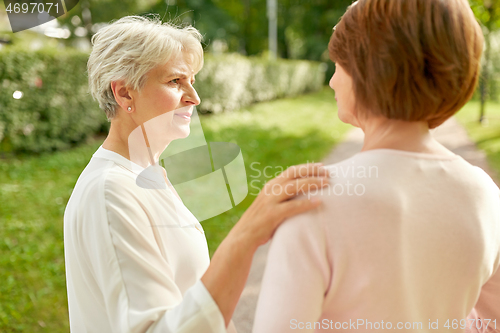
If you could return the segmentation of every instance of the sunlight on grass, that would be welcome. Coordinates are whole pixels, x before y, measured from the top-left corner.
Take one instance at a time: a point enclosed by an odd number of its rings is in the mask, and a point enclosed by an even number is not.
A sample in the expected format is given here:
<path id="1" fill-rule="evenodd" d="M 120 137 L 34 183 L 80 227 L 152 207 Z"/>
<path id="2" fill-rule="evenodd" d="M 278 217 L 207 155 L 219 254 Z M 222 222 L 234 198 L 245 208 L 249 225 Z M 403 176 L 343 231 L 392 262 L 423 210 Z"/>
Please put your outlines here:
<path id="1" fill-rule="evenodd" d="M 310 162 L 320 162 L 351 127 L 340 122 L 337 116 L 333 90 L 326 87 L 320 92 L 296 98 L 279 100 L 267 103 L 261 103 L 245 109 L 230 113 L 202 117 L 201 122 L 208 142 L 214 141 L 233 142 L 239 145 L 243 153 L 249 186 L 249 195 L 235 208 L 227 212 L 202 222 L 207 234 L 209 248 L 211 256 L 230 229 L 239 219 L 243 213 L 250 205 L 266 181 L 277 175 L 280 171 L 292 165 Z"/>
<path id="2" fill-rule="evenodd" d="M 69 332 L 64 264 L 63 235 L 63 215 L 66 204 L 79 175 L 104 139 L 100 138 L 70 150 L 34 156 L 22 155 L 0 158 L 0 267 L 0 332 Z M 240 146 L 245 160 L 250 195 L 235 208 L 225 213 L 202 222 L 207 238 L 211 255 L 243 213 L 268 178 L 261 172 L 268 166 L 267 173 L 273 176 L 283 168 L 308 161 L 321 161 L 350 127 L 341 123 L 337 118 L 333 91 L 326 88 L 321 92 L 300 97 L 258 104 L 244 110 L 223 114 L 202 116 L 202 123 L 207 141 L 235 142 Z"/>

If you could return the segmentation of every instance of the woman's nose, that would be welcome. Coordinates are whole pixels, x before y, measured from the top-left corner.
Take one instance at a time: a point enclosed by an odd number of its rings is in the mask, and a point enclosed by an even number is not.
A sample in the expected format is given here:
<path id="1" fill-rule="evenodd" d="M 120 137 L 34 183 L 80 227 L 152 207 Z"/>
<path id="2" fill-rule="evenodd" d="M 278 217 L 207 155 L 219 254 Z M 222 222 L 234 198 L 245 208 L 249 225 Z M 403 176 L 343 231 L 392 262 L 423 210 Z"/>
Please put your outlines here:
<path id="1" fill-rule="evenodd" d="M 332 76 L 329 82 L 329 86 L 333 89 L 334 89 L 334 76 Z"/>
<path id="2" fill-rule="evenodd" d="M 190 86 L 188 87 L 186 91 L 183 98 L 186 103 L 194 105 L 199 105 L 201 101 L 194 87 Z"/>

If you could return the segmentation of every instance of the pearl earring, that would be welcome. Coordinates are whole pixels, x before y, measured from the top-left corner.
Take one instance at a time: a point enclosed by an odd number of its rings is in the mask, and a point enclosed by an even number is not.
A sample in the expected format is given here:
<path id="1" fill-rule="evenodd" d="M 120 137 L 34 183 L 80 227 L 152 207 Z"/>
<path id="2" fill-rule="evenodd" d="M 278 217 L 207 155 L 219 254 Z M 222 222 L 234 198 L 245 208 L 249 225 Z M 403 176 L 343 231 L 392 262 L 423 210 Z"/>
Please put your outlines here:
<path id="1" fill-rule="evenodd" d="M 133 109 L 129 106 L 127 110 L 130 111 Z"/>

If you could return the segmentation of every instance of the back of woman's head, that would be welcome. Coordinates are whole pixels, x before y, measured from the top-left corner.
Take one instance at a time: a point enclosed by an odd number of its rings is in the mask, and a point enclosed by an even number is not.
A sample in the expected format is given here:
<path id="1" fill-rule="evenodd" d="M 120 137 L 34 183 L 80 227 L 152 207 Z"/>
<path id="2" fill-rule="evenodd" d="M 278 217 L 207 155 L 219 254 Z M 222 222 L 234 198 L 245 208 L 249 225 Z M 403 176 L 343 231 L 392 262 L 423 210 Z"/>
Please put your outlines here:
<path id="1" fill-rule="evenodd" d="M 480 70 L 480 60 L 484 43 L 481 29 L 475 18 L 467 0 L 359 0 L 350 7 L 335 28 L 329 44 L 330 58 L 342 67 L 352 77 L 355 97 L 359 109 L 389 118 L 410 121 L 427 121 L 430 128 L 437 127 L 459 110 L 472 96 L 478 81 Z"/>
<path id="2" fill-rule="evenodd" d="M 145 17 L 137 16 L 127 16 L 116 21 L 98 31 L 92 38 L 93 49 L 88 61 L 89 90 L 92 96 L 98 101 L 100 106 L 105 112 L 108 119 L 115 117 L 117 104 L 111 88 L 111 81 L 122 80 L 133 89 L 140 90 L 144 85 L 148 72 L 159 65 L 163 65 L 174 57 L 183 55 L 195 73 L 199 71 L 203 65 L 203 50 L 201 44 L 202 35 L 192 26 L 178 27 L 170 23 L 162 23 L 158 16 Z"/>

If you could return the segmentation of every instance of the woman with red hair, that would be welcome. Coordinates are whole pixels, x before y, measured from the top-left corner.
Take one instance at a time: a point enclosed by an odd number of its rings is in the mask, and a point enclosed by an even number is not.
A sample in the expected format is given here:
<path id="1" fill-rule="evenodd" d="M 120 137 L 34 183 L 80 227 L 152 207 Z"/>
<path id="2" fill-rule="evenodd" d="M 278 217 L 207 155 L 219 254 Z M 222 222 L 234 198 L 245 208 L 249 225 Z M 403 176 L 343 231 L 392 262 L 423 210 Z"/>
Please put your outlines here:
<path id="1" fill-rule="evenodd" d="M 432 137 L 429 130 L 440 125 L 462 108 L 471 97 L 478 81 L 483 43 L 482 32 L 466 0 L 359 0 L 349 8 L 335 28 L 329 44 L 330 56 L 337 66 L 329 85 L 335 91 L 340 119 L 362 129 L 365 135 L 362 151 L 349 159 L 327 167 L 331 176 L 330 185 L 314 194 L 325 203 L 312 211 L 292 217 L 276 231 L 271 243 L 254 325 L 254 333 L 317 332 L 325 330 L 341 330 L 345 332 L 364 332 L 402 330 L 413 332 L 500 332 L 500 191 L 488 175 L 445 148 Z"/>

